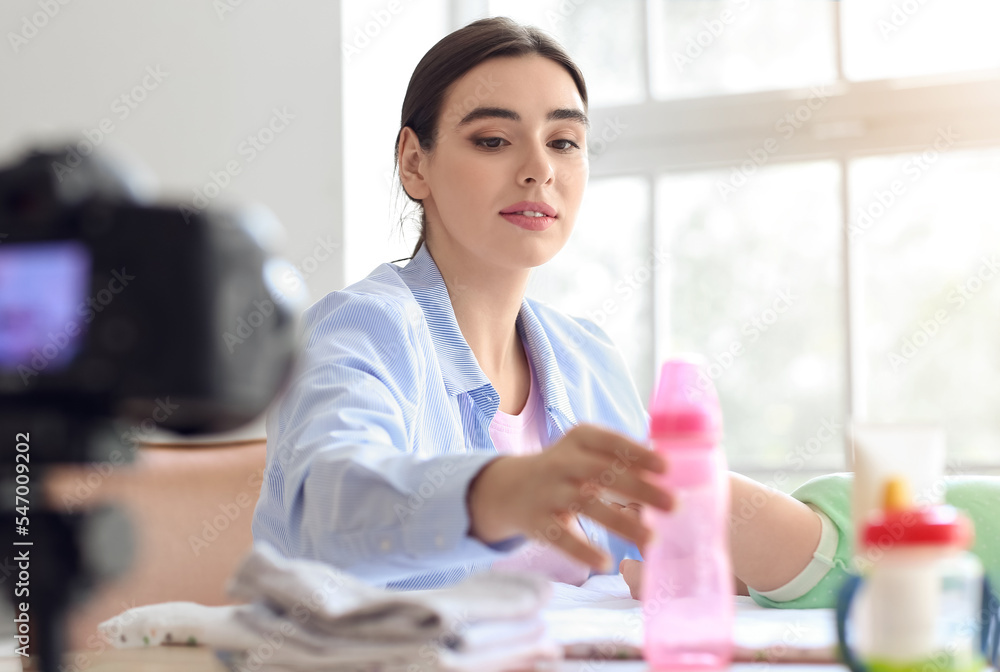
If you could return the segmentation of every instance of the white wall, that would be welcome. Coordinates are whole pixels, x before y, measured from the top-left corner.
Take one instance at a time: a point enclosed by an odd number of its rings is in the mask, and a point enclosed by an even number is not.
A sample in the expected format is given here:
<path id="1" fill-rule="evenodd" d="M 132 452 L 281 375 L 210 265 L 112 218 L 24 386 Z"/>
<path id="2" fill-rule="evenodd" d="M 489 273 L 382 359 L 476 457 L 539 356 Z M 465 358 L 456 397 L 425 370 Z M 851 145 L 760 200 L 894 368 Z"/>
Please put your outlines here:
<path id="1" fill-rule="evenodd" d="M 416 228 L 408 223 L 405 238 L 399 236 L 400 206 L 410 201 L 392 179 L 394 141 L 399 128 L 402 103 L 409 79 L 419 60 L 430 47 L 449 32 L 449 3 L 444 0 L 348 0 L 343 9 L 344 62 L 345 176 L 346 221 L 345 232 L 345 282 L 350 283 L 364 277 L 379 264 L 410 255 L 417 239 Z"/>
<path id="2" fill-rule="evenodd" d="M 343 252 L 312 257 L 321 240 L 343 249 L 343 175 L 340 2 L 314 0 L 289 3 L 260 0 L 173 0 L 166 2 L 115 0 L 62 1 L 52 0 L 5 0 L 0 7 L 0 97 L 0 163 L 9 163 L 33 141 L 83 140 L 85 129 L 104 147 L 127 152 L 146 165 L 159 182 L 159 196 L 192 200 L 194 187 L 203 187 L 213 171 L 224 171 L 228 163 L 240 170 L 213 202 L 263 203 L 272 209 L 285 227 L 286 239 L 279 252 L 303 270 L 313 301 L 344 284 Z M 243 141 L 268 125 L 278 107 L 295 117 L 256 155 Z M 145 98 L 129 110 L 122 98 L 138 86 L 135 96 Z M 103 120 L 110 133 L 99 139 L 94 134 Z M 148 68 L 161 70 L 160 81 L 147 76 Z M 246 431 L 263 436 L 259 422 Z M 380 138 L 380 146 L 391 149 L 391 139 Z"/>

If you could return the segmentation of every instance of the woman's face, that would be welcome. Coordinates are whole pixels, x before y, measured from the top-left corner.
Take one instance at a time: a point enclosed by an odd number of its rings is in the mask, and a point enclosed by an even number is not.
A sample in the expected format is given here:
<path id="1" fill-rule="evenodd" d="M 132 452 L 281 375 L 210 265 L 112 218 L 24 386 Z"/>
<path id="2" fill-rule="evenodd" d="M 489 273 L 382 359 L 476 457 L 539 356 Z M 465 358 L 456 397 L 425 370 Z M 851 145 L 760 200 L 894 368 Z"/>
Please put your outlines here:
<path id="1" fill-rule="evenodd" d="M 570 74 L 559 64 L 539 55 L 520 57 L 502 57 L 483 62 L 452 84 L 446 95 L 439 118 L 437 142 L 430 155 L 422 156 L 420 172 L 427 191 L 422 198 L 428 221 L 427 237 L 435 254 L 459 254 L 479 263 L 513 269 L 532 268 L 548 261 L 563 247 L 573 229 L 590 169 L 586 151 L 586 119 L 583 102 Z"/>

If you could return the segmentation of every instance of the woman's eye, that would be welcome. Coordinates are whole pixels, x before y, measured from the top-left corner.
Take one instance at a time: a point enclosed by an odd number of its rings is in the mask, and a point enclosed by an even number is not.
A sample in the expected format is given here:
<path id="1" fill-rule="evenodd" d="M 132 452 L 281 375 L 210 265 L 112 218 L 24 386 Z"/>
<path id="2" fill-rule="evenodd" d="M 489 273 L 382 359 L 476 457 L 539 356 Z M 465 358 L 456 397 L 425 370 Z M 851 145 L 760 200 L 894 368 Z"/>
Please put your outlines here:
<path id="1" fill-rule="evenodd" d="M 574 148 L 579 149 L 579 145 L 571 140 L 565 139 L 560 139 L 553 141 L 553 144 L 562 143 L 567 143 L 563 146 L 557 146 L 556 149 L 565 151 Z"/>
<path id="2" fill-rule="evenodd" d="M 476 140 L 475 144 L 478 146 L 490 149 L 499 149 L 505 141 L 503 138 L 495 137 L 489 138 L 481 138 Z"/>
<path id="3" fill-rule="evenodd" d="M 506 144 L 511 144 L 504 139 L 499 137 L 491 137 L 487 138 L 479 138 L 474 141 L 476 146 L 488 149 L 500 149 Z M 549 145 L 560 151 L 569 151 L 572 149 L 579 149 L 579 145 L 574 141 L 567 139 L 559 139 L 551 142 Z"/>

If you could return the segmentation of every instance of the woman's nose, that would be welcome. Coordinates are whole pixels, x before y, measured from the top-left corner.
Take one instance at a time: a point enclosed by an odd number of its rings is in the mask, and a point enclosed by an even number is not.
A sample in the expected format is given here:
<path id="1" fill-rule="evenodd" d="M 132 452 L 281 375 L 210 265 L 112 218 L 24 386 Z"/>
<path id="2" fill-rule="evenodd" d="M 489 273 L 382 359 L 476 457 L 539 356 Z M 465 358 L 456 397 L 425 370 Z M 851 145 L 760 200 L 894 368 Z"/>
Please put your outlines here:
<path id="1" fill-rule="evenodd" d="M 518 176 L 519 183 L 527 184 L 532 183 L 545 184 L 551 182 L 554 178 L 554 169 L 545 146 L 536 146 L 532 145 L 527 151 Z"/>

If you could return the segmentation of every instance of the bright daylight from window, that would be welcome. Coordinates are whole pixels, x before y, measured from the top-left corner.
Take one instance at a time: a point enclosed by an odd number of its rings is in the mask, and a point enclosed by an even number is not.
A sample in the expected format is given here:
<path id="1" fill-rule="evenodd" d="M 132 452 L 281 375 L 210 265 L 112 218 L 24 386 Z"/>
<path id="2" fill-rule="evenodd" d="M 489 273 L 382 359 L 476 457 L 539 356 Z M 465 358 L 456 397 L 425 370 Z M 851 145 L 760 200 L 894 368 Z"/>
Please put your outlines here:
<path id="1" fill-rule="evenodd" d="M 441 14 L 420 17 L 429 26 L 447 22 L 450 10 L 506 15 L 554 33 L 578 61 L 587 79 L 591 107 L 590 182 L 574 235 L 563 252 L 533 275 L 528 294 L 600 324 L 623 352 L 642 398 L 649 399 L 658 363 L 673 353 L 700 353 L 723 402 L 728 456 L 733 467 L 764 481 L 781 469 L 785 491 L 820 473 L 844 469 L 848 421 L 939 424 L 947 430 L 950 470 L 1000 471 L 1000 355 L 996 345 L 1000 293 L 995 188 L 1000 178 L 1000 131 L 993 115 L 976 115 L 977 101 L 995 99 L 1000 57 L 992 31 L 1000 22 L 1000 4 L 989 0 L 934 2 L 883 0 L 804 1 L 800 0 L 492 0 L 441 4 Z M 387 258 L 365 258 L 364 249 L 393 247 L 397 257 L 409 256 L 415 239 L 412 222 L 398 235 L 403 200 L 392 190 L 387 148 L 362 177 L 348 174 L 347 248 L 349 281 Z M 378 53 L 344 69 L 346 90 L 365 90 L 367 98 L 346 108 L 347 128 L 395 128 L 397 109 L 379 119 L 382 93 L 368 87 L 368 73 L 378 71 Z M 396 208 L 388 224 L 367 218 L 362 194 L 373 189 Z M 370 161 L 364 133 L 347 132 L 348 161 Z"/>

